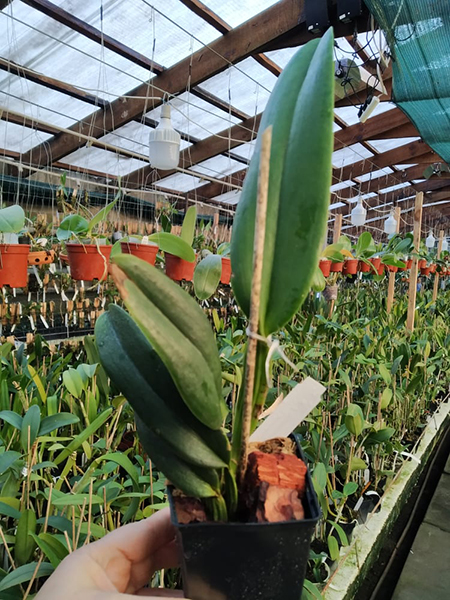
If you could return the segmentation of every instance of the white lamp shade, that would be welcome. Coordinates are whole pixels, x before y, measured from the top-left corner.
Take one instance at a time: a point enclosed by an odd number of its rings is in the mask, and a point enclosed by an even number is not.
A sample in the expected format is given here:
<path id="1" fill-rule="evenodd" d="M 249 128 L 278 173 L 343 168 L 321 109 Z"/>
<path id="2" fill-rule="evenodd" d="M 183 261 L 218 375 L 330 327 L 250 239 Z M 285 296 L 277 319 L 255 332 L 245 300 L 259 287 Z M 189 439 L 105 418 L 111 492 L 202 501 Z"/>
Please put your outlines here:
<path id="1" fill-rule="evenodd" d="M 444 238 L 442 245 L 442 251 L 448 251 L 448 242 L 446 238 Z"/>
<path id="2" fill-rule="evenodd" d="M 389 217 L 386 220 L 384 224 L 384 232 L 389 235 L 392 235 L 396 233 L 397 229 L 397 222 L 393 214 L 391 213 Z"/>
<path id="3" fill-rule="evenodd" d="M 149 159 L 152 167 L 163 170 L 170 170 L 175 168 L 179 165 L 180 142 L 181 138 L 179 133 L 175 131 L 172 125 L 170 115 L 170 106 L 166 104 L 161 107 L 161 119 L 156 129 L 152 130 L 149 137 Z"/>
<path id="4" fill-rule="evenodd" d="M 351 221 L 352 225 L 357 226 L 361 226 L 365 224 L 366 220 L 366 216 L 367 212 L 365 208 L 363 207 L 361 198 L 359 199 L 356 205 L 351 212 Z"/>
<path id="5" fill-rule="evenodd" d="M 432 231 L 430 231 L 425 243 L 427 248 L 434 248 L 436 240 L 433 235 Z"/>

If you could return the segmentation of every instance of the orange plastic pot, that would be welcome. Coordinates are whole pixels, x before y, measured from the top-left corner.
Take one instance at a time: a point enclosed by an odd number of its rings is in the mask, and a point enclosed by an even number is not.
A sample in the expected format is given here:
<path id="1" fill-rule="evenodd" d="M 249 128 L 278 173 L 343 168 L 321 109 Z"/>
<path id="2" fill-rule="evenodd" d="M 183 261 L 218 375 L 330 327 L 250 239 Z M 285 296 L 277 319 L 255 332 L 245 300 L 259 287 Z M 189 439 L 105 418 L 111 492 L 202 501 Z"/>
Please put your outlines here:
<path id="1" fill-rule="evenodd" d="M 40 251 L 30 252 L 28 256 L 28 265 L 32 266 L 33 265 L 40 266 L 44 264 L 50 264 L 54 262 L 55 254 L 54 250 L 48 251 L 44 250 Z"/>
<path id="2" fill-rule="evenodd" d="M 384 264 L 380 264 L 377 269 L 377 272 L 379 276 L 383 275 L 385 269 L 385 265 Z"/>
<path id="3" fill-rule="evenodd" d="M 18 287 L 22 288 L 27 286 L 28 279 L 27 275 L 28 261 L 28 257 L 30 249 L 30 245 L 22 244 L 0 244 L 0 286 L 8 285 L 14 288 Z"/>
<path id="4" fill-rule="evenodd" d="M 389 272 L 393 272 L 394 273 L 398 272 L 399 268 L 395 266 L 389 265 L 387 265 L 387 268 Z"/>
<path id="5" fill-rule="evenodd" d="M 330 274 L 332 262 L 331 260 L 321 260 L 319 263 L 319 267 L 324 277 L 328 277 Z"/>
<path id="6" fill-rule="evenodd" d="M 424 259 L 422 259 L 418 261 L 418 267 L 419 269 L 426 268 L 427 266 L 427 261 Z"/>
<path id="7" fill-rule="evenodd" d="M 357 274 L 358 268 L 358 260 L 354 259 L 348 259 L 344 261 L 343 272 L 344 275 L 353 275 Z"/>
<path id="8" fill-rule="evenodd" d="M 421 267 L 420 269 L 421 275 L 426 276 L 428 276 L 430 274 L 430 270 L 431 270 L 429 266 L 425 266 L 427 267 Z"/>
<path id="9" fill-rule="evenodd" d="M 231 259 L 227 257 L 222 257 L 222 271 L 220 280 L 222 284 L 226 285 L 230 285 L 231 275 Z"/>
<path id="10" fill-rule="evenodd" d="M 358 271 L 362 273 L 367 273 L 372 272 L 372 270 L 371 266 L 363 261 L 359 261 L 358 264 Z"/>
<path id="11" fill-rule="evenodd" d="M 378 271 L 379 271 L 381 264 L 381 258 L 379 257 L 375 258 L 373 258 L 369 259 L 369 262 L 371 262 L 374 268 Z"/>
<path id="12" fill-rule="evenodd" d="M 157 245 L 149 244 L 130 243 L 125 241 L 126 242 L 121 242 L 121 249 L 123 253 L 130 254 L 135 256 L 145 261 L 152 265 L 155 265 L 156 257 L 158 250 L 159 249 Z"/>
<path id="13" fill-rule="evenodd" d="M 88 244 L 68 243 L 66 246 L 70 268 L 70 272 L 72 279 L 90 281 L 96 279 L 102 281 L 106 279 L 108 274 L 108 267 L 112 246 L 108 245 L 102 246 L 98 246 L 95 244 Z"/>
<path id="14" fill-rule="evenodd" d="M 434 274 L 436 271 L 437 267 L 438 266 L 434 263 L 430 265 L 430 273 Z"/>
<path id="15" fill-rule="evenodd" d="M 176 256 L 169 253 L 165 253 L 165 269 L 166 275 L 175 281 L 179 281 L 183 280 L 188 281 L 192 281 L 194 273 L 195 265 L 195 259 L 193 262 L 189 262 Z"/>
<path id="16" fill-rule="evenodd" d="M 330 272 L 336 273 L 337 272 L 343 272 L 344 262 L 332 262 L 331 266 L 330 267 Z"/>

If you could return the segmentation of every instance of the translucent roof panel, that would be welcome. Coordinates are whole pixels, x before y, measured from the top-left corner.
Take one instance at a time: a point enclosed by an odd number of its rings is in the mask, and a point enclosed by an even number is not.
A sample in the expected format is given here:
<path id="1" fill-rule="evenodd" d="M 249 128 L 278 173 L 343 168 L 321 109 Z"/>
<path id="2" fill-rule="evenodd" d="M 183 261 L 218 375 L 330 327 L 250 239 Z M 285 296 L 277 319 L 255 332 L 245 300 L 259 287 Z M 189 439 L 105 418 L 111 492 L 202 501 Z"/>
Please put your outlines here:
<path id="1" fill-rule="evenodd" d="M 225 21 L 229 25 L 234 28 L 275 4 L 276 4 L 278 0 L 245 0 L 244 2 L 241 0 L 227 0 L 226 2 L 223 0 L 202 0 L 204 4 Z"/>
<path id="2" fill-rule="evenodd" d="M 149 80 L 153 75 L 147 70 L 126 59 L 56 21 L 18 1 L 14 0 L 0 15 L 0 56 L 44 74 L 87 90 L 91 93 L 109 100 L 134 88 L 141 83 Z M 75 7 L 78 16 L 88 22 L 100 11 L 100 3 L 86 2 L 78 0 L 57 0 L 56 4 L 72 13 Z"/>
<path id="3" fill-rule="evenodd" d="M 330 189 L 333 193 L 333 191 L 338 191 L 345 188 L 354 186 L 357 185 L 353 182 L 349 180 L 345 181 L 340 181 L 339 183 L 332 185 Z"/>
<path id="4" fill-rule="evenodd" d="M 246 167 L 241 163 L 223 155 L 220 155 L 199 163 L 190 168 L 197 173 L 198 173 L 213 177 L 221 177 L 241 170 Z"/>
<path id="5" fill-rule="evenodd" d="M 119 176 L 125 175 L 141 168 L 146 167 L 149 163 L 132 158 L 128 158 L 100 148 L 94 147 L 83 147 L 63 158 L 62 162 L 79 167 L 112 175 Z"/>
<path id="6" fill-rule="evenodd" d="M 341 119 L 348 125 L 352 125 L 359 122 L 358 112 L 358 108 L 354 106 L 347 106 L 345 107 L 341 107 L 335 108 L 335 114 Z M 393 109 L 396 106 L 391 102 L 382 101 L 377 107 L 372 114 L 370 118 L 388 111 Z"/>
<path id="7" fill-rule="evenodd" d="M 373 140 L 368 142 L 377 152 L 382 153 L 404 145 L 420 139 L 420 137 L 407 137 L 403 138 L 392 138 L 381 140 Z"/>
<path id="8" fill-rule="evenodd" d="M 389 193 L 389 192 L 401 189 L 405 187 L 410 187 L 410 183 L 408 182 L 403 182 L 405 183 L 400 183 L 395 185 L 384 188 L 379 190 L 379 193 Z"/>
<path id="9" fill-rule="evenodd" d="M 259 113 L 263 111 L 266 105 L 271 92 L 278 78 L 250 57 L 240 62 L 235 66 L 231 66 L 225 71 L 216 75 L 202 83 L 202 87 L 219 98 L 251 116 Z"/>
<path id="10" fill-rule="evenodd" d="M 198 139 L 204 139 L 214 134 L 227 129 L 240 121 L 231 115 L 192 94 L 186 92 L 175 98 L 170 101 L 172 108 L 171 115 L 173 127 L 180 132 Z M 145 114 L 150 118 L 158 122 L 160 118 L 161 108 L 159 107 Z"/>
<path id="11" fill-rule="evenodd" d="M 63 1 L 61 6 L 69 11 L 68 5 L 74 5 L 72 10 L 75 15 L 85 20 L 91 25 L 103 31 L 115 39 L 150 58 L 165 67 L 169 67 L 206 45 L 221 35 L 217 30 L 186 7 L 178 0 L 127 0 L 125 11 L 123 2 L 86 2 L 81 0 L 77 2 Z M 87 11 L 85 5 L 89 5 L 91 10 Z M 90 13 L 86 20 L 86 12 Z M 100 10 L 103 3 L 103 11 Z"/>
<path id="12" fill-rule="evenodd" d="M 363 146 L 358 143 L 353 145 L 349 146 L 335 152 L 333 152 L 332 159 L 333 166 L 337 168 L 341 168 L 359 161 L 373 156 L 374 155 Z"/>
<path id="13" fill-rule="evenodd" d="M 9 110 L 62 127 L 70 127 L 73 123 L 86 117 L 98 109 L 91 105 L 40 85 L 14 75 L 8 75 L 0 79 L 0 105 L 3 110 Z"/>
<path id="14" fill-rule="evenodd" d="M 177 191 L 182 192 L 186 192 L 194 189 L 208 182 L 200 178 L 182 173 L 178 173 L 154 182 L 155 186 Z"/>
<path id="15" fill-rule="evenodd" d="M 256 140 L 251 141 L 253 142 L 249 142 L 236 147 L 232 150 L 233 153 L 238 155 L 247 160 L 250 160 L 253 154 L 256 141 Z"/>
<path id="16" fill-rule="evenodd" d="M 227 203 L 231 205 L 234 205 L 238 203 L 240 198 L 241 192 L 238 190 L 233 190 L 217 196 L 212 199 L 218 202 L 220 202 Z"/>
<path id="17" fill-rule="evenodd" d="M 394 173 L 392 169 L 388 167 L 385 167 L 385 168 L 378 170 L 356 177 L 357 181 L 362 182 L 368 181 L 374 179 Z"/>
<path id="18" fill-rule="evenodd" d="M 33 147 L 44 142 L 53 136 L 19 125 L 0 120 L 0 148 L 14 151 L 24 153 L 31 149 Z"/>

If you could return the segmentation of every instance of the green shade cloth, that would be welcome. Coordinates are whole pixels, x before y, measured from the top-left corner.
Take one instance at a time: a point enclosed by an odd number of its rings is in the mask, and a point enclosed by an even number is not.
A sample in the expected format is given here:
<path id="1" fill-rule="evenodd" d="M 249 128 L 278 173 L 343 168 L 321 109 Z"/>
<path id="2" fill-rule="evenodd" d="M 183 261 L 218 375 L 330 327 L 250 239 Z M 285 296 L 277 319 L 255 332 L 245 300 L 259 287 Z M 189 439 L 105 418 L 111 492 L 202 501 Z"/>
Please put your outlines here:
<path id="1" fill-rule="evenodd" d="M 446 162 L 450 164 L 450 0 L 365 0 L 366 4 L 385 33 L 393 59 L 393 100 L 404 111 L 414 124 L 427 144 Z"/>

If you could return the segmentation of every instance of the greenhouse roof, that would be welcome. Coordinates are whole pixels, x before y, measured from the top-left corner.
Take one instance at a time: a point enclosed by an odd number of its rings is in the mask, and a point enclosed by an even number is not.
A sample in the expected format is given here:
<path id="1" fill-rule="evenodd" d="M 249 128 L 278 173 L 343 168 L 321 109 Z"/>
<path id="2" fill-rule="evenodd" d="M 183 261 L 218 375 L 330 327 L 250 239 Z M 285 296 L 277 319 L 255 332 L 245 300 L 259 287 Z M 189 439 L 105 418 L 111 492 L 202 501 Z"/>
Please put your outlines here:
<path id="1" fill-rule="evenodd" d="M 52 0 L 0 0 L 0 157 L 3 173 L 33 180 L 37 173 L 74 173 L 75 178 L 114 182 L 120 176 L 125 189 L 158 190 L 169 198 L 182 196 L 232 210 L 239 200 L 240 189 L 252 153 L 261 115 L 278 76 L 298 47 L 310 39 L 305 16 L 305 0 L 133 0 Z M 346 24 L 333 17 L 336 34 L 336 61 L 351 57 L 359 67 L 360 80 L 336 97 L 334 170 L 330 204 L 332 212 L 347 215 L 357 195 L 361 193 L 379 221 L 380 207 L 387 211 L 402 198 L 409 209 L 415 192 L 428 192 L 428 205 L 450 200 L 450 190 L 445 178 L 424 180 L 424 168 L 442 160 L 421 138 L 414 124 L 391 102 L 392 66 L 384 62 L 385 37 L 372 31 L 366 8 L 358 21 Z M 169 172 L 153 170 L 148 161 L 148 134 L 158 123 L 161 103 L 170 98 L 173 124 L 182 136 L 180 168 Z M 381 102 L 364 124 L 359 122 L 358 109 L 377 95 Z M 446 214 L 442 203 L 435 217 Z"/>

